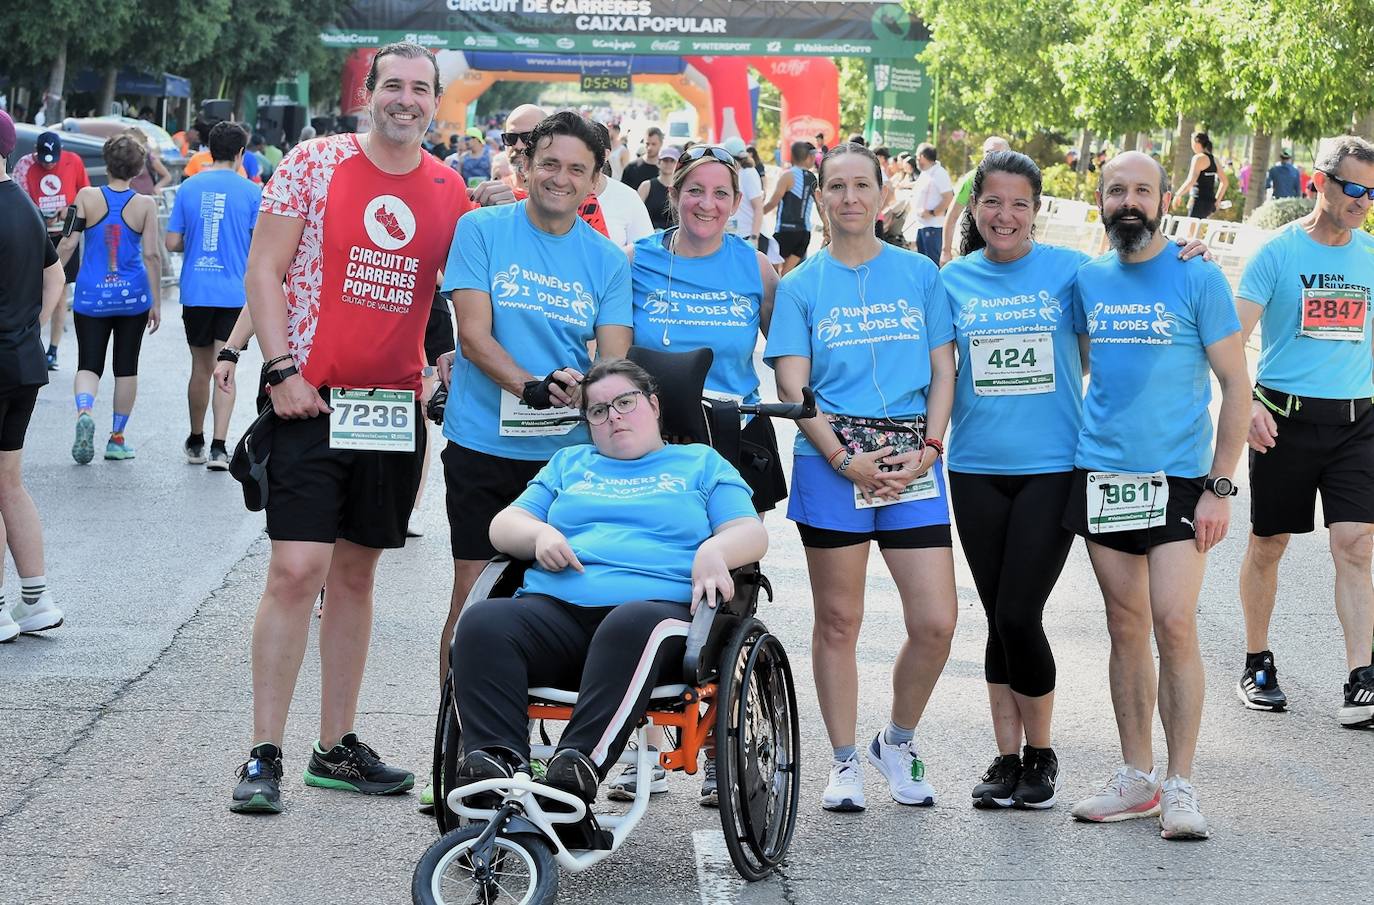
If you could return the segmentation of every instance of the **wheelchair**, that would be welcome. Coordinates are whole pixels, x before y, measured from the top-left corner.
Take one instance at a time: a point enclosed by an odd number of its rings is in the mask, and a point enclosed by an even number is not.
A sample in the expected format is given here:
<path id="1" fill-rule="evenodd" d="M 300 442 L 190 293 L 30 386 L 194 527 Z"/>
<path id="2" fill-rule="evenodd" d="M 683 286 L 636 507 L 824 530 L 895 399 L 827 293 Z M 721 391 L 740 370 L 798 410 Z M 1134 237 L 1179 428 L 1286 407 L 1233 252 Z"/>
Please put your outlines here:
<path id="1" fill-rule="evenodd" d="M 663 727 L 669 741 L 657 758 L 664 769 L 695 774 L 702 749 L 714 753 L 721 825 L 729 856 L 742 877 L 752 882 L 765 878 L 784 859 L 794 831 L 800 787 L 800 739 L 794 683 L 786 651 L 756 615 L 761 594 L 771 601 L 772 587 L 756 562 L 733 571 L 735 597 L 696 609 L 686 641 L 680 682 L 653 687 L 647 710 L 618 763 L 637 765 L 639 780 L 632 803 L 624 813 L 595 813 L 578 797 L 539 782 L 523 771 L 512 778 L 460 781 L 455 773 L 463 754 L 463 732 L 451 673 L 443 689 L 435 730 L 433 762 L 434 811 L 441 837 L 425 851 L 412 877 L 414 903 L 551 903 L 556 899 L 559 869 L 580 874 L 616 852 L 643 818 L 650 803 L 651 750 L 647 742 L 648 723 Z M 814 416 L 814 400 L 808 388 L 802 404 L 746 405 L 704 398 L 701 391 L 712 352 L 668 353 L 634 347 L 628 356 L 649 371 L 660 387 L 660 408 L 665 436 L 710 442 L 728 460 L 739 463 L 741 414 L 795 419 Z M 549 759 L 555 751 L 541 730 L 544 721 L 568 721 L 577 699 L 576 689 L 529 688 L 529 720 L 540 725 L 543 744 L 531 745 L 531 762 Z M 498 556 L 483 571 L 466 602 L 515 595 L 529 564 Z M 500 807 L 475 807 L 467 799 L 484 792 L 501 796 Z"/>

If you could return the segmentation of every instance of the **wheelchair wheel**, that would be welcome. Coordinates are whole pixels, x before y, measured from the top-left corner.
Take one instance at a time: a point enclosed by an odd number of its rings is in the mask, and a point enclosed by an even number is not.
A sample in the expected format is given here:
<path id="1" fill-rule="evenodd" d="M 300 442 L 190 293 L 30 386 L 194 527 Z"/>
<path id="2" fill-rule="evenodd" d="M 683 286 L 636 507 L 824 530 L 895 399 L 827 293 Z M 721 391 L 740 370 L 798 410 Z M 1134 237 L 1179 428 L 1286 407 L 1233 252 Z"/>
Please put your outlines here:
<path id="1" fill-rule="evenodd" d="M 715 732 L 717 782 L 724 837 L 734 866 L 746 880 L 755 881 L 765 878 L 784 857 L 794 832 L 800 787 L 799 757 L 800 743 L 796 700 L 790 667 L 781 643 L 756 619 L 744 620 L 725 649 L 721 664 Z"/>
<path id="2" fill-rule="evenodd" d="M 483 823 L 467 826 L 447 833 L 429 847 L 417 865 L 412 879 L 412 898 L 415 905 L 545 905 L 557 899 L 558 871 L 550 845 L 541 836 L 529 833 L 497 836 L 494 841 L 492 882 L 485 887 L 476 880 L 471 849 L 487 825 Z"/>
<path id="3" fill-rule="evenodd" d="M 462 734 L 451 683 L 445 682 L 436 726 L 431 779 L 434 797 L 434 815 L 441 835 L 465 825 L 466 821 L 448 809 L 446 801 L 446 792 L 457 786 L 456 769 L 463 755 Z"/>

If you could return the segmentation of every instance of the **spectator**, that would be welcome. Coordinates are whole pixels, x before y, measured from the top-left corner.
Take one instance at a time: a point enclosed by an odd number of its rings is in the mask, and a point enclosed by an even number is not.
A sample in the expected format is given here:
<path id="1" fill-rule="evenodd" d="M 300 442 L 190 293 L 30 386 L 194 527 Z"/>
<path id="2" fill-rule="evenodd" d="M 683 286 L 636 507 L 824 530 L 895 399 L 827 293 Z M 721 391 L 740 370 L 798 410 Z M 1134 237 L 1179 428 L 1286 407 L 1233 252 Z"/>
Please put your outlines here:
<path id="1" fill-rule="evenodd" d="M 927 142 L 918 146 L 916 159 L 920 174 L 913 189 L 913 201 L 917 218 L 920 225 L 916 235 L 916 250 L 930 258 L 938 267 L 943 241 L 944 216 L 954 198 L 953 185 L 948 173 L 938 161 L 935 147 Z"/>
<path id="2" fill-rule="evenodd" d="M 1272 199 L 1301 197 L 1302 193 L 1302 182 L 1300 170 L 1293 164 L 1291 150 L 1283 149 L 1280 154 L 1280 162 L 1268 170 L 1265 183 L 1265 191 L 1272 190 Z"/>
<path id="3" fill-rule="evenodd" d="M 659 175 L 659 155 L 664 139 L 664 132 L 656 126 L 646 130 L 644 141 L 645 152 L 643 157 L 626 166 L 622 174 L 621 181 L 633 188 L 637 189 L 644 183 Z"/>

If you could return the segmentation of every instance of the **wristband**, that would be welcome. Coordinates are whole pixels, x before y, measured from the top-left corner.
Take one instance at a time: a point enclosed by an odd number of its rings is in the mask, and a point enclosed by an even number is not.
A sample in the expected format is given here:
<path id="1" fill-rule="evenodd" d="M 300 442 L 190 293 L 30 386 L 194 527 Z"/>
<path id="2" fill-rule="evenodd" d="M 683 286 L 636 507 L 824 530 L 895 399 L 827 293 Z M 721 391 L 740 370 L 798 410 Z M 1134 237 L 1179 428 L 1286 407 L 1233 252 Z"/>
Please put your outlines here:
<path id="1" fill-rule="evenodd" d="M 846 449 L 844 458 L 836 471 L 840 474 L 844 474 L 853 461 L 853 454 Z"/>
<path id="2" fill-rule="evenodd" d="M 936 452 L 938 457 L 943 455 L 944 449 L 942 442 L 935 438 L 925 438 L 923 446 L 933 448 Z"/>
<path id="3" fill-rule="evenodd" d="M 289 353 L 273 358 L 264 364 L 264 370 L 269 370 L 276 364 L 286 361 L 293 361 L 292 357 Z"/>
<path id="4" fill-rule="evenodd" d="M 216 360 L 220 362 L 228 362 L 238 364 L 240 357 L 240 351 L 226 344 L 217 354 Z"/>
<path id="5" fill-rule="evenodd" d="M 848 450 L 844 447 L 840 447 L 827 458 L 827 464 L 831 466 L 832 468 L 835 467 L 835 460 Z"/>

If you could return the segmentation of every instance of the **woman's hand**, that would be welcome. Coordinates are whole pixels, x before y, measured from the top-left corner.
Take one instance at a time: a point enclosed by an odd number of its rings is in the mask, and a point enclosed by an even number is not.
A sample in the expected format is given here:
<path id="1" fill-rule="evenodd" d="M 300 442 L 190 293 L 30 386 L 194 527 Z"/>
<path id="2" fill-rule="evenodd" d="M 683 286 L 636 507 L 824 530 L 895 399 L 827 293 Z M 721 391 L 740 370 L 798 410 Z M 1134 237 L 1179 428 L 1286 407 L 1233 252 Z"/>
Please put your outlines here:
<path id="1" fill-rule="evenodd" d="M 877 495 L 887 498 L 894 498 L 908 487 L 911 483 L 927 474 L 934 465 L 938 455 L 932 447 L 924 447 L 919 450 L 913 450 L 886 458 L 882 464 L 892 470 L 879 473 L 879 479 L 887 485 L 884 492 Z"/>
<path id="2" fill-rule="evenodd" d="M 700 604 L 704 601 L 708 607 L 715 608 L 717 595 L 726 601 L 732 599 L 734 591 L 734 583 L 724 556 L 716 550 L 716 546 L 708 541 L 699 548 L 694 560 L 692 570 L 692 595 L 689 612 L 694 614 Z"/>
<path id="3" fill-rule="evenodd" d="M 581 574 L 585 569 L 571 548 L 565 536 L 557 529 L 547 524 L 535 537 L 534 557 L 541 567 L 550 572 L 558 572 L 569 566 Z"/>
<path id="4" fill-rule="evenodd" d="M 160 326 L 161 322 L 161 312 L 159 304 L 154 304 L 149 310 L 148 326 L 147 329 L 149 335 L 156 333 Z"/>
<path id="5" fill-rule="evenodd" d="M 874 496 L 885 496 L 888 485 L 879 463 L 893 451 L 889 445 L 871 452 L 854 454 L 850 464 L 841 475 L 849 480 L 858 487 L 866 499 L 870 499 Z"/>

